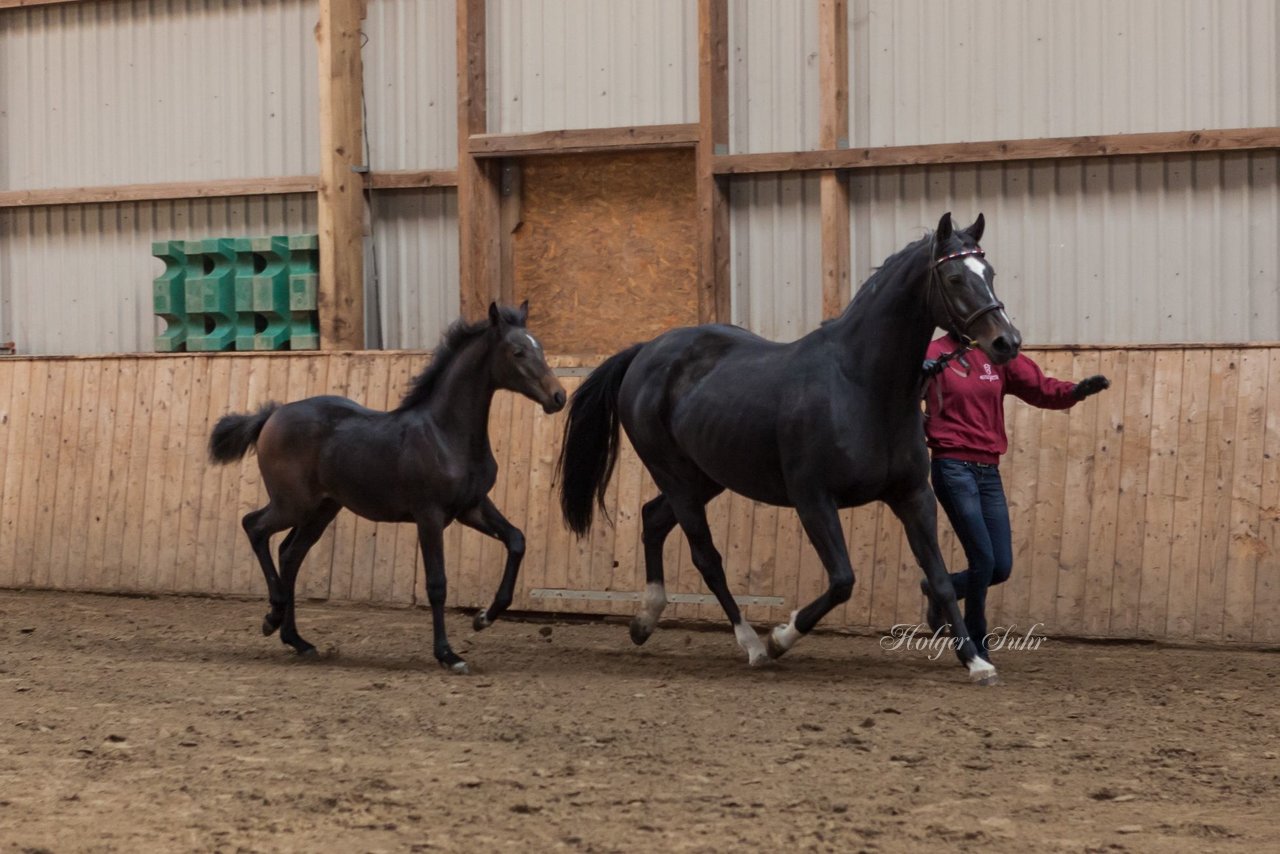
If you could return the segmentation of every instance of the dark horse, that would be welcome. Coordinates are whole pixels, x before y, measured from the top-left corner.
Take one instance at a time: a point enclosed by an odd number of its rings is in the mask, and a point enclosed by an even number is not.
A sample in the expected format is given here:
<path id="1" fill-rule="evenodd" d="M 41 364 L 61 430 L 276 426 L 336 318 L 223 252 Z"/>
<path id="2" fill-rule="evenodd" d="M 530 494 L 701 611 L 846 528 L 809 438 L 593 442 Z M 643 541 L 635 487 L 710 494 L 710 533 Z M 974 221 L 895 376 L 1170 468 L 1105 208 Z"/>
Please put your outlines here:
<path id="1" fill-rule="evenodd" d="M 471 325 L 456 321 L 446 333 L 429 366 L 415 380 L 395 411 L 377 412 L 338 396 L 318 396 L 281 406 L 270 402 L 256 413 L 223 416 L 211 434 L 209 453 L 215 463 L 233 463 L 255 445 L 269 503 L 245 516 L 242 523 L 265 575 L 271 607 L 261 628 L 266 636 L 280 629 L 281 640 L 305 656 L 315 649 L 296 632 L 294 586 L 301 562 L 342 507 L 378 522 L 412 522 L 417 525 L 433 621 L 435 658 L 454 672 L 468 673 L 467 665 L 450 647 L 444 629 L 446 583 L 442 532 L 454 519 L 502 542 L 508 551 L 505 571 L 491 607 L 476 614 L 474 628 L 485 628 L 509 607 L 524 549 L 524 535 L 501 515 L 487 495 L 496 480 L 497 466 L 488 438 L 489 411 L 495 390 L 504 389 L 528 396 L 551 414 L 563 408 L 566 394 L 545 360 L 541 346 L 526 330 L 527 302 L 517 310 L 491 304 L 488 319 Z M 273 565 L 269 542 L 272 534 L 292 528 L 279 548 L 280 572 Z"/>
<path id="2" fill-rule="evenodd" d="M 594 371 L 573 396 L 560 463 L 561 505 L 569 527 L 580 536 L 590 529 L 594 498 L 601 504 L 616 460 L 620 423 L 661 492 L 641 511 L 647 583 L 642 607 L 630 626 L 636 644 L 648 640 L 666 603 L 662 557 L 664 541 L 677 523 L 686 533 L 695 565 L 725 611 L 752 665 L 784 654 L 830 610 L 850 598 L 855 580 L 837 510 L 878 500 L 886 502 L 902 522 L 914 554 L 955 632 L 956 651 L 975 682 L 994 683 L 995 670 L 967 636 L 936 538 L 936 507 L 922 425 L 921 366 L 934 329 L 942 325 L 983 350 L 996 364 L 1016 356 L 1022 339 L 992 291 L 993 270 L 978 245 L 985 224 L 981 214 L 968 229 L 954 230 L 950 214 L 942 215 L 937 230 L 890 256 L 858 292 L 842 315 L 791 344 L 773 343 L 735 326 L 711 325 L 677 329 L 613 355 Z M 744 621 L 727 585 L 720 555 L 713 544 L 705 512 L 706 503 L 727 488 L 766 504 L 794 507 L 829 576 L 829 589 L 770 633 L 767 648 Z"/>

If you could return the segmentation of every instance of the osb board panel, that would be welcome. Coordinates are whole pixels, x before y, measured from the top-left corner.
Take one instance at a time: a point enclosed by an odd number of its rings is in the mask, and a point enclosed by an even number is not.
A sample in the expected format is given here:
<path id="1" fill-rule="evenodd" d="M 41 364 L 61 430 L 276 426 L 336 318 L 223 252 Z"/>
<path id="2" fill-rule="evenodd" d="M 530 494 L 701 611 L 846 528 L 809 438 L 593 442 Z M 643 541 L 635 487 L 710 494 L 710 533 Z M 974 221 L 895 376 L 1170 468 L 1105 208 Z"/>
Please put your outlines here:
<path id="1" fill-rule="evenodd" d="M 632 341 L 646 340 L 670 328 L 697 323 L 696 195 L 693 152 L 679 150 L 636 154 L 589 154 L 539 157 L 522 161 L 523 200 L 520 221 L 512 236 L 514 285 L 517 300 L 530 300 L 532 324 L 549 353 L 609 353 Z"/>
<path id="2" fill-rule="evenodd" d="M 1280 398 L 1280 347 L 1042 351 L 1033 355 L 1050 374 L 1068 377 L 1099 371 L 1112 377 L 1112 389 L 1066 412 L 1046 412 L 1009 400 L 1010 452 L 1002 465 L 1014 528 L 1014 577 L 991 595 L 992 624 L 1087 636 L 1272 644 L 1280 642 L 1272 615 L 1280 600 L 1280 490 L 1277 403 Z M 426 354 L 378 352 L 0 360 L 0 586 L 264 596 L 262 577 L 239 525 L 240 516 L 265 502 L 255 457 L 225 468 L 208 466 L 204 448 L 212 423 L 224 413 L 324 392 L 344 394 L 378 409 L 394 405 Z M 527 551 L 514 606 L 523 610 L 630 614 L 632 601 L 551 600 L 533 591 L 637 592 L 643 589 L 640 506 L 655 494 L 651 479 L 626 441 L 606 499 L 613 524 L 597 524 L 587 538 L 575 540 L 562 523 L 552 481 L 565 422 L 524 399 L 502 392 L 493 406 L 490 429 L 501 472 L 492 495 L 499 509 L 526 533 Z M 793 513 L 722 495 L 709 508 L 710 523 L 735 594 L 782 598 L 783 605 L 749 605 L 750 620 L 778 621 L 822 590 L 826 578 Z M 343 512 L 304 564 L 298 588 L 305 597 L 402 604 L 424 602 L 421 561 L 410 526 L 375 524 Z M 852 601 L 829 616 L 826 626 L 877 629 L 921 619 L 920 575 L 893 514 L 876 505 L 842 514 L 858 580 Z M 488 605 L 502 572 L 503 551 L 496 543 L 456 524 L 445 536 L 452 605 Z M 669 592 L 707 593 L 678 532 L 664 550 Z M 673 604 L 670 617 L 722 621 L 717 605 Z M 944 553 L 954 570 L 963 557 L 945 522 L 940 533 Z M 559 368 L 590 367 L 599 357 L 554 357 Z M 567 370 L 562 382 L 570 392 L 582 381 Z"/>

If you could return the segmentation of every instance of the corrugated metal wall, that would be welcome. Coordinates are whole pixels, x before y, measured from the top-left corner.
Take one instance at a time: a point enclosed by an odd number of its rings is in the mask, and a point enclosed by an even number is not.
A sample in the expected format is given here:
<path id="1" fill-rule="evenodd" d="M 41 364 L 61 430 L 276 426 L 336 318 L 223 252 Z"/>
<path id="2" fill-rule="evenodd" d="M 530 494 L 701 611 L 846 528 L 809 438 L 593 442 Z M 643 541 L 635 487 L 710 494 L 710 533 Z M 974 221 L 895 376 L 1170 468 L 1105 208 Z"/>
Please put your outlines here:
<path id="1" fill-rule="evenodd" d="M 850 74 L 855 145 L 896 145 L 959 141 L 1280 125 L 1280 10 L 1275 0 L 957 0 L 943 4 L 929 0 L 856 0 L 851 5 L 851 44 L 861 38 L 871 49 L 851 53 Z"/>
<path id="2" fill-rule="evenodd" d="M 489 132 L 517 132 L 691 122 L 697 120 L 697 13 L 695 0 L 610 0 L 607 4 L 593 0 L 488 0 Z"/>
<path id="3" fill-rule="evenodd" d="M 376 171 L 411 169 L 452 169 L 457 165 L 456 4 L 450 0 L 372 0 L 362 29 L 367 39 L 362 50 L 367 116 L 367 140 L 370 151 L 369 166 Z"/>
<path id="4" fill-rule="evenodd" d="M 366 136 L 370 168 L 376 171 L 457 168 L 456 5 L 448 0 L 373 0 L 363 30 L 367 38 L 362 51 L 367 112 Z M 370 335 L 367 342 L 390 348 L 433 348 L 446 327 L 459 313 L 459 267 L 455 190 L 378 191 L 370 207 L 371 237 L 365 280 L 371 304 L 376 298 L 379 310 L 366 315 L 381 317 L 380 338 Z"/>
<path id="5" fill-rule="evenodd" d="M 0 179 L 0 189 L 47 188 L 311 174 L 319 171 L 315 17 L 315 4 L 306 0 L 121 0 L 117 2 L 72 3 L 0 11 Z"/>
<path id="6" fill-rule="evenodd" d="M 855 176 L 852 187 L 853 278 L 861 283 L 886 256 L 936 224 L 941 213 L 951 209 L 965 225 L 982 211 L 988 223 L 983 245 L 997 271 L 996 289 L 1029 344 L 1280 341 L 1280 194 L 1277 171 L 1280 157 L 1273 152 L 1047 162 L 1034 164 L 896 169 Z"/>
<path id="7" fill-rule="evenodd" d="M 152 240 L 315 232 L 317 205 L 310 194 L 164 202 L 0 209 L 0 311 L 4 324 L 0 337 L 16 341 L 20 353 L 49 354 L 89 354 L 152 351 L 155 332 L 164 325 L 152 315 L 151 284 L 164 265 L 150 255 Z"/>
<path id="8" fill-rule="evenodd" d="M 1041 344 L 1280 341 L 1280 201 L 1274 153 L 1262 153 L 889 170 L 853 176 L 852 209 L 853 278 L 856 287 L 888 255 L 935 223 L 945 209 L 969 218 L 984 209 L 989 225 L 986 245 L 1000 273 L 998 288 L 1030 340 Z M 1274 0 L 1088 0 L 1067 4 L 1036 0 L 960 0 L 943 4 L 911 0 L 852 0 L 849 4 L 851 144 L 882 145 L 1280 124 L 1280 13 Z M 733 179 L 733 320 L 771 337 L 789 338 L 814 327 L 821 294 L 818 190 L 774 177 Z M 731 5 L 731 121 L 734 151 L 798 150 L 817 147 L 817 49 L 817 2 L 774 4 L 746 0 Z"/>

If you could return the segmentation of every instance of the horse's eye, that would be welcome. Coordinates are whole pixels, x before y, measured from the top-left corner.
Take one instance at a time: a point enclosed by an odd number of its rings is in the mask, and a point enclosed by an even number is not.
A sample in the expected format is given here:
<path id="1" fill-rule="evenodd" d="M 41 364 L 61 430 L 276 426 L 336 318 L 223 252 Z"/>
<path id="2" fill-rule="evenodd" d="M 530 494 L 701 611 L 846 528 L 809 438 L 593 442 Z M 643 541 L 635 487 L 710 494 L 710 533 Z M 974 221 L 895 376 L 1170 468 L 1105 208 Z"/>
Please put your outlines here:
<path id="1" fill-rule="evenodd" d="M 526 352 L 521 348 L 514 348 L 512 352 L 513 358 L 523 358 Z"/>
<path id="2" fill-rule="evenodd" d="M 949 278 L 949 282 L 952 286 L 959 287 L 962 283 L 962 277 L 959 275 L 951 275 Z"/>

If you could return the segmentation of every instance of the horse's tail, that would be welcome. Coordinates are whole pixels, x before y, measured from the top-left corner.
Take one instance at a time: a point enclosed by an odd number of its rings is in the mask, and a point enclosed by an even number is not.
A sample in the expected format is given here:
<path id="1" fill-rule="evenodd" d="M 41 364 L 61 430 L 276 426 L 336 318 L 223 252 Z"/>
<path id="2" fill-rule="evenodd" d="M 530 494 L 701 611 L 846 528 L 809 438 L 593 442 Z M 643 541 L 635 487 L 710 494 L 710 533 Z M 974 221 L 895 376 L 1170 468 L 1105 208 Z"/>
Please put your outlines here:
<path id="1" fill-rule="evenodd" d="M 265 423 L 280 405 L 274 402 L 264 404 L 255 414 L 232 414 L 222 417 L 215 426 L 211 434 L 209 444 L 209 455 L 212 462 L 224 464 L 240 460 L 256 443 Z"/>
<path id="2" fill-rule="evenodd" d="M 616 463 L 619 447 L 619 414 L 617 405 L 621 384 L 630 365 L 644 345 L 637 344 L 610 357 L 592 372 L 573 395 L 566 426 L 565 437 L 557 467 L 561 506 L 565 520 L 572 531 L 580 537 L 586 534 L 593 521 L 593 497 L 604 513 L 606 490 Z"/>

